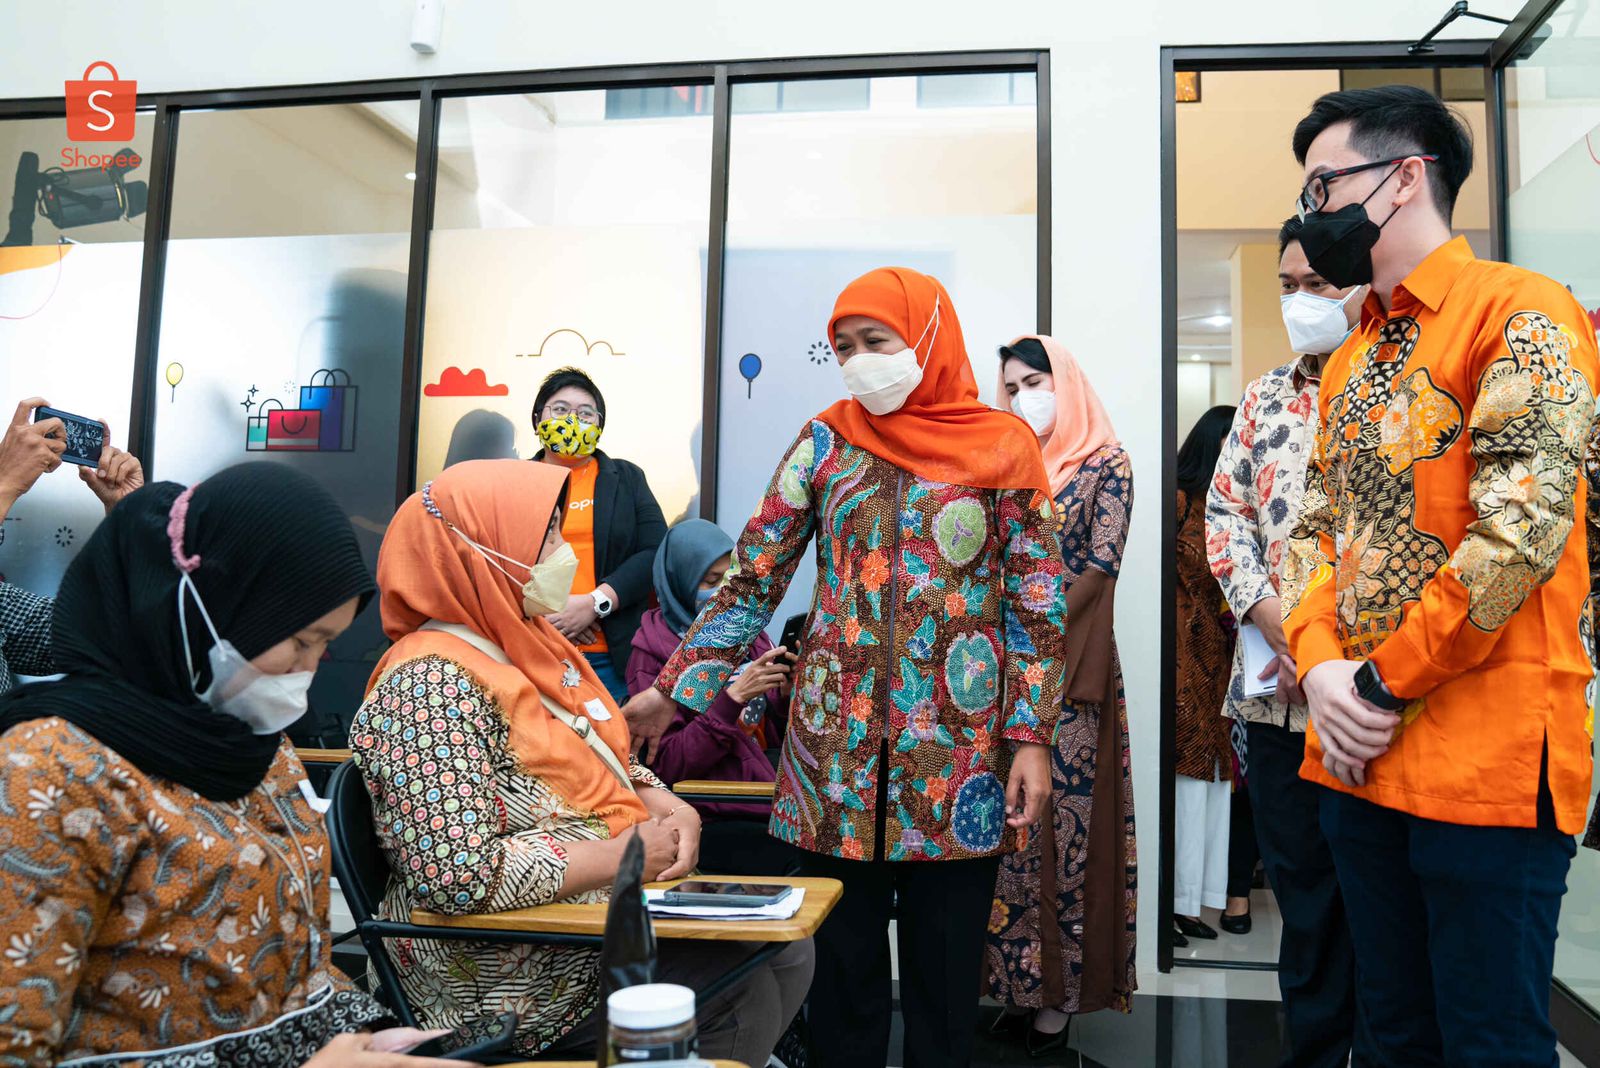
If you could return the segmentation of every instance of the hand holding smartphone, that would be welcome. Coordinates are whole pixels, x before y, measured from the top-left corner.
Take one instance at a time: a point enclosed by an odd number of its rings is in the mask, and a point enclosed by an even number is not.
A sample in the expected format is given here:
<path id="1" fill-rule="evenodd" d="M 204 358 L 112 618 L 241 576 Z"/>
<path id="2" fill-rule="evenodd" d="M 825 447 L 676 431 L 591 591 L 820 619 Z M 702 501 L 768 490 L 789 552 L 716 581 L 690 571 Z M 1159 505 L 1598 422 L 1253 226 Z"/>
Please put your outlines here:
<path id="1" fill-rule="evenodd" d="M 105 426 L 100 421 L 48 407 L 41 406 L 34 410 L 33 421 L 37 424 L 53 419 L 62 421 L 62 430 L 58 433 L 52 432 L 49 436 L 65 440 L 66 450 L 61 457 L 63 461 L 87 467 L 97 467 L 105 444 Z"/>
<path id="2" fill-rule="evenodd" d="M 509 1048 L 520 1019 L 517 1013 L 508 1011 L 499 1014 L 479 1017 L 457 1028 L 450 1033 L 425 1042 L 409 1051 L 411 1056 L 440 1058 L 448 1060 L 476 1061 L 483 1057 Z"/>

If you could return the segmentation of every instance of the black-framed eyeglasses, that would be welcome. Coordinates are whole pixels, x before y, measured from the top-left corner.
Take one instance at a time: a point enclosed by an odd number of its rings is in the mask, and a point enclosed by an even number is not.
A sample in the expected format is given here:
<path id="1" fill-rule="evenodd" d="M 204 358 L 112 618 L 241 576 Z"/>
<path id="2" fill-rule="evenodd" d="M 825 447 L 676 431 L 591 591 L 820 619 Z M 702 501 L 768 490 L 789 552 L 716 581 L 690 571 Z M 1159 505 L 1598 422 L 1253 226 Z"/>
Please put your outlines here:
<path id="1" fill-rule="evenodd" d="M 574 407 L 564 402 L 557 401 L 545 405 L 544 414 L 550 418 L 563 418 L 574 414 L 583 422 L 594 424 L 599 423 L 599 414 L 596 408 L 586 405 Z"/>
<path id="2" fill-rule="evenodd" d="M 1418 158 L 1427 163 L 1437 162 L 1437 155 L 1412 153 L 1407 155 L 1324 172 L 1314 176 L 1306 182 L 1296 203 L 1297 218 L 1303 222 L 1308 214 L 1323 210 L 1329 199 L 1329 183 L 1335 179 L 1387 166 L 1401 164 L 1410 158 Z"/>

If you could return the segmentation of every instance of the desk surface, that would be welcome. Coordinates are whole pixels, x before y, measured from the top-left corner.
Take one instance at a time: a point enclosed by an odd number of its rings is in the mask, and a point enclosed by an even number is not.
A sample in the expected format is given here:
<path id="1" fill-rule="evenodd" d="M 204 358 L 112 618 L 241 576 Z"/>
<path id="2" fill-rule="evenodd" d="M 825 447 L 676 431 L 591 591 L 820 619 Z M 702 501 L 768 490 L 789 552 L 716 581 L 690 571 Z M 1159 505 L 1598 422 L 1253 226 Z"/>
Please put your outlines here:
<path id="1" fill-rule="evenodd" d="M 682 780 L 672 786 L 673 792 L 680 795 L 707 796 L 770 800 L 774 797 L 775 783 L 768 782 L 706 780 Z"/>
<path id="2" fill-rule="evenodd" d="M 541 1062 L 518 1062 L 505 1068 L 594 1068 L 594 1060 L 587 1061 Z M 748 1068 L 742 1062 L 738 1062 L 726 1060 L 718 1060 L 709 1062 L 717 1068 Z"/>
<path id="3" fill-rule="evenodd" d="M 352 751 L 348 748 L 327 749 L 323 748 L 295 747 L 295 753 L 303 764 L 340 764 L 352 758 Z"/>
<path id="4" fill-rule="evenodd" d="M 760 878 L 760 882 L 789 884 L 806 889 L 805 898 L 799 911 L 789 920 L 721 921 L 652 917 L 655 934 L 662 939 L 757 942 L 793 942 L 812 937 L 843 894 L 840 881 L 822 878 Z M 414 909 L 410 917 L 412 923 L 431 926 L 562 934 L 603 935 L 608 905 L 602 904 L 580 904 L 558 903 L 526 909 L 455 916 Z M 669 889 L 680 881 L 650 885 L 649 889 Z M 711 881 L 747 881 L 725 878 Z"/>

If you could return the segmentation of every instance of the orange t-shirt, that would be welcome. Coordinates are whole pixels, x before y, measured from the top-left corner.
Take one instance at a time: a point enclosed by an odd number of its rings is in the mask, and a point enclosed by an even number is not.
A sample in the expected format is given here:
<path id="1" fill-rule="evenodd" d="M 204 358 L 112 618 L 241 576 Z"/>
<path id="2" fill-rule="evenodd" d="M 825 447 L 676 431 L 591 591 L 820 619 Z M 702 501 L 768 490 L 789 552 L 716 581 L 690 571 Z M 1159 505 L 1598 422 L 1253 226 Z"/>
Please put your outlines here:
<path id="1" fill-rule="evenodd" d="M 1462 237 L 1431 253 L 1394 292 L 1390 312 L 1369 296 L 1358 329 L 1328 363 L 1319 400 L 1321 427 L 1286 565 L 1283 596 L 1286 635 L 1301 675 L 1329 660 L 1371 658 L 1391 692 L 1410 701 L 1390 750 L 1367 765 L 1365 787 L 1345 789 L 1322 767 L 1323 749 L 1309 729 L 1302 777 L 1416 816 L 1457 824 L 1534 827 L 1542 750 L 1548 744 L 1548 779 L 1560 831 L 1582 832 L 1591 783 L 1592 608 L 1587 548 L 1591 515 L 1585 466 L 1600 372 L 1594 331 L 1582 307 L 1559 283 L 1519 267 L 1476 259 Z"/>
<path id="2" fill-rule="evenodd" d="M 595 491 L 599 464 L 592 459 L 588 463 L 571 471 L 568 484 L 567 509 L 562 526 L 562 536 L 572 547 L 579 561 L 579 566 L 573 586 L 574 594 L 587 594 L 595 590 L 599 583 L 596 572 L 594 521 Z M 596 628 L 597 637 L 594 642 L 578 646 L 581 651 L 587 653 L 606 653 L 609 648 L 598 624 Z"/>

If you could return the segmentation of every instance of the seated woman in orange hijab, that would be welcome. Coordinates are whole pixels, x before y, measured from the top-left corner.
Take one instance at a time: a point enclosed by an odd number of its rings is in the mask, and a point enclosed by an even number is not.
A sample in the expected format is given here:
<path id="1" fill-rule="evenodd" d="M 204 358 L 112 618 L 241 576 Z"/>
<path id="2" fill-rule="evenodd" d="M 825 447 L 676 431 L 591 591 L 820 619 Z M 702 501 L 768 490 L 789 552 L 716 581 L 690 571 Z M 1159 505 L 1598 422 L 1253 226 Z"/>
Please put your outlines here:
<path id="1" fill-rule="evenodd" d="M 351 731 L 351 746 L 373 800 L 375 822 L 393 874 L 380 913 L 404 920 L 416 906 L 454 915 L 498 911 L 564 901 L 605 902 L 629 836 L 644 839 L 646 880 L 684 876 L 697 862 L 700 818 L 629 757 L 629 733 L 616 705 L 580 652 L 543 617 L 566 603 L 577 562 L 559 529 L 567 472 L 550 465 L 488 459 L 454 465 L 402 505 L 386 535 L 378 566 L 383 626 L 395 643 L 381 661 Z M 594 1049 L 598 951 L 584 948 L 410 940 L 396 943 L 394 955 L 407 998 L 428 1027 L 454 1027 L 486 1012 L 517 1011 L 523 1019 L 515 1048 L 528 1055 L 551 1049 L 587 1053 Z M 762 1066 L 803 1000 L 813 971 L 810 943 L 797 943 L 724 994 L 700 1004 L 700 1053 Z M 660 980 L 701 989 L 756 952 L 753 946 L 695 942 L 667 948 L 660 963 Z"/>

